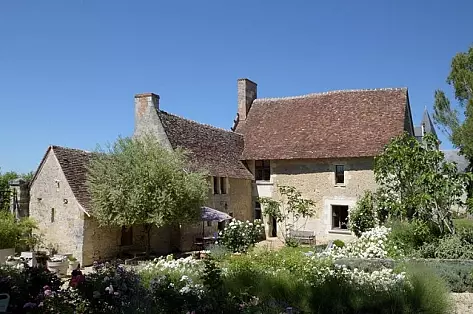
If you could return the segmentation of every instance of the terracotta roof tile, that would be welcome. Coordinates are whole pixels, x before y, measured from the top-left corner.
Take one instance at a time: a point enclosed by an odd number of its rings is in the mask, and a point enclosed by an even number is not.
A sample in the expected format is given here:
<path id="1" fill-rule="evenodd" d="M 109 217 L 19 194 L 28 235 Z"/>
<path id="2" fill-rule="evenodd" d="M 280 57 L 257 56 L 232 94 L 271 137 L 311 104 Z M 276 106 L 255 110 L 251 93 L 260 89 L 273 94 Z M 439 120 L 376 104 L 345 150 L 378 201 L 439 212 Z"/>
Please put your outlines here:
<path id="1" fill-rule="evenodd" d="M 235 178 L 252 179 L 253 176 L 240 160 L 244 144 L 242 135 L 226 130 L 203 124 L 176 116 L 160 110 L 158 113 L 168 138 L 173 148 L 181 147 L 188 152 L 191 162 L 208 171 L 211 176 L 222 176 Z"/>
<path id="2" fill-rule="evenodd" d="M 244 134 L 245 146 L 242 155 L 242 159 L 290 159 L 331 158 L 376 156 L 390 140 L 403 132 L 408 100 L 407 88 L 390 89 L 339 91 L 293 97 L 266 99 L 257 99 L 253 102 L 246 121 L 237 126 L 236 132 Z"/>

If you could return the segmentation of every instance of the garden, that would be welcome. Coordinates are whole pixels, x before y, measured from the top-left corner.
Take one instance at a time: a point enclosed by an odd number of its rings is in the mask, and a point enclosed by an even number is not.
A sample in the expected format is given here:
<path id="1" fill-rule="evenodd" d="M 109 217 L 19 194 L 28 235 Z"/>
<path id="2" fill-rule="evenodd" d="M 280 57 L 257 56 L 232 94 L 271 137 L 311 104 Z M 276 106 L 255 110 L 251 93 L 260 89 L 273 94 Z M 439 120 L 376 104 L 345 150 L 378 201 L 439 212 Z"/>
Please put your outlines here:
<path id="1" fill-rule="evenodd" d="M 118 261 L 94 264 L 93 271 L 83 274 L 77 270 L 70 280 L 65 280 L 44 268 L 25 265 L 18 267 L 0 266 L 0 293 L 7 293 L 10 298 L 8 313 L 194 313 L 344 313 L 417 313 L 434 314 L 455 313 L 452 293 L 473 292 L 473 235 L 472 220 L 465 218 L 471 210 L 472 202 L 467 198 L 472 181 L 470 174 L 458 172 L 455 165 L 446 161 L 434 138 L 426 135 L 423 144 L 405 134 L 393 140 L 375 161 L 375 177 L 379 187 L 374 191 L 367 191 L 349 212 L 347 224 L 356 238 L 349 242 L 337 241 L 325 246 L 301 246 L 290 231 L 298 226 L 296 222 L 313 216 L 316 210 L 314 201 L 306 199 L 293 187 L 279 187 L 280 200 L 262 199 L 264 214 L 270 213 L 284 227 L 283 239 L 287 247 L 274 251 L 255 246 L 263 231 L 262 221 L 247 222 L 232 220 L 220 234 L 218 242 L 201 259 L 190 256 L 178 258 L 171 255 L 141 262 L 134 266 L 122 264 Z M 18 222 L 6 220 L 11 227 L 12 232 L 0 236 L 11 236 L 18 241 L 23 233 Z M 202 193 L 197 192 L 195 204 L 200 205 Z M 151 223 L 166 223 L 158 215 Z M 120 224 L 127 223 L 119 217 L 120 212 L 114 216 Z M 453 209 L 462 207 L 466 211 L 458 211 Z M 198 208 L 191 203 L 188 208 Z M 117 210 L 109 206 L 105 210 Z"/>

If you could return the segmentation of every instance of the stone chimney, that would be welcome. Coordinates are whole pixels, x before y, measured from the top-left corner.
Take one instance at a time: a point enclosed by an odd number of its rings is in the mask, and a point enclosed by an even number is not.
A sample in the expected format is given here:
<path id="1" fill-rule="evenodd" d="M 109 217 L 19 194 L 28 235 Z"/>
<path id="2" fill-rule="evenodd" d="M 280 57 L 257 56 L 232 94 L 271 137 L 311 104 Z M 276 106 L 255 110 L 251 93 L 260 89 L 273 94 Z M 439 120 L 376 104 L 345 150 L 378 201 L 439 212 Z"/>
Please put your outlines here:
<path id="1" fill-rule="evenodd" d="M 242 79 L 238 79 L 238 117 L 237 117 L 239 121 L 244 121 L 247 119 L 247 115 L 250 109 L 253 102 L 257 97 L 257 84 L 251 80 L 244 78 L 240 78 Z"/>
<path id="2" fill-rule="evenodd" d="M 12 191 L 12 195 L 10 203 L 10 211 L 15 215 L 17 219 L 29 216 L 29 198 L 30 200 L 29 191 L 29 183 L 22 178 L 17 178 L 8 182 L 11 190 Z"/>
<path id="3" fill-rule="evenodd" d="M 135 133 L 142 133 L 147 129 L 150 124 L 155 123 L 154 121 L 157 117 L 157 112 L 159 109 L 159 95 L 151 93 L 146 93 L 144 94 L 137 94 L 134 96 L 135 116 Z"/>

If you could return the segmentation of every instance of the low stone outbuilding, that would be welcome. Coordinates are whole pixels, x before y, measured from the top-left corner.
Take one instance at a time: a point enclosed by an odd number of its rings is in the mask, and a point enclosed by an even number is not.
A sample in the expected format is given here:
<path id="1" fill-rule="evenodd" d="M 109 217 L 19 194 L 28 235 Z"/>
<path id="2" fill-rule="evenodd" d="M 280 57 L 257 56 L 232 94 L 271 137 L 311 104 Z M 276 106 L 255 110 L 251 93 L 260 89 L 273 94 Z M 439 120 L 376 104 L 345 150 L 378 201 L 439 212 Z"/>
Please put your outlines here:
<path id="1" fill-rule="evenodd" d="M 30 194 L 30 216 L 38 222 L 39 232 L 41 234 L 44 246 L 55 249 L 62 253 L 71 254 L 78 259 L 81 264 L 90 265 L 95 260 L 101 260 L 115 257 L 122 252 L 146 250 L 146 234 L 142 226 L 135 226 L 129 229 L 114 227 L 100 227 L 90 211 L 90 198 L 86 185 L 86 166 L 90 159 L 91 153 L 85 151 L 57 146 L 50 146 L 47 151 L 31 183 Z M 153 251 L 160 253 L 170 252 L 173 248 L 173 230 L 169 228 L 154 228 L 151 232 L 151 247 Z"/>

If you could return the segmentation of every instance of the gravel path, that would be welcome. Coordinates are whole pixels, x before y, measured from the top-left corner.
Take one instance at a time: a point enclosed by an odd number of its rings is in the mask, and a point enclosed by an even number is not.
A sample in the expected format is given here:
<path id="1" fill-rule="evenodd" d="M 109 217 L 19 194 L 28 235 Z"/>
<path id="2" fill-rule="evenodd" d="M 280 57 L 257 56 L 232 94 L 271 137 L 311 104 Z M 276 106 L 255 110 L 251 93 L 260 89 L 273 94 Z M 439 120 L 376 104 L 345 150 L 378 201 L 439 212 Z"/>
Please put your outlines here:
<path id="1" fill-rule="evenodd" d="M 473 313 L 473 293 L 452 293 L 452 297 L 455 304 L 456 310 L 456 314 L 464 314 Z"/>

